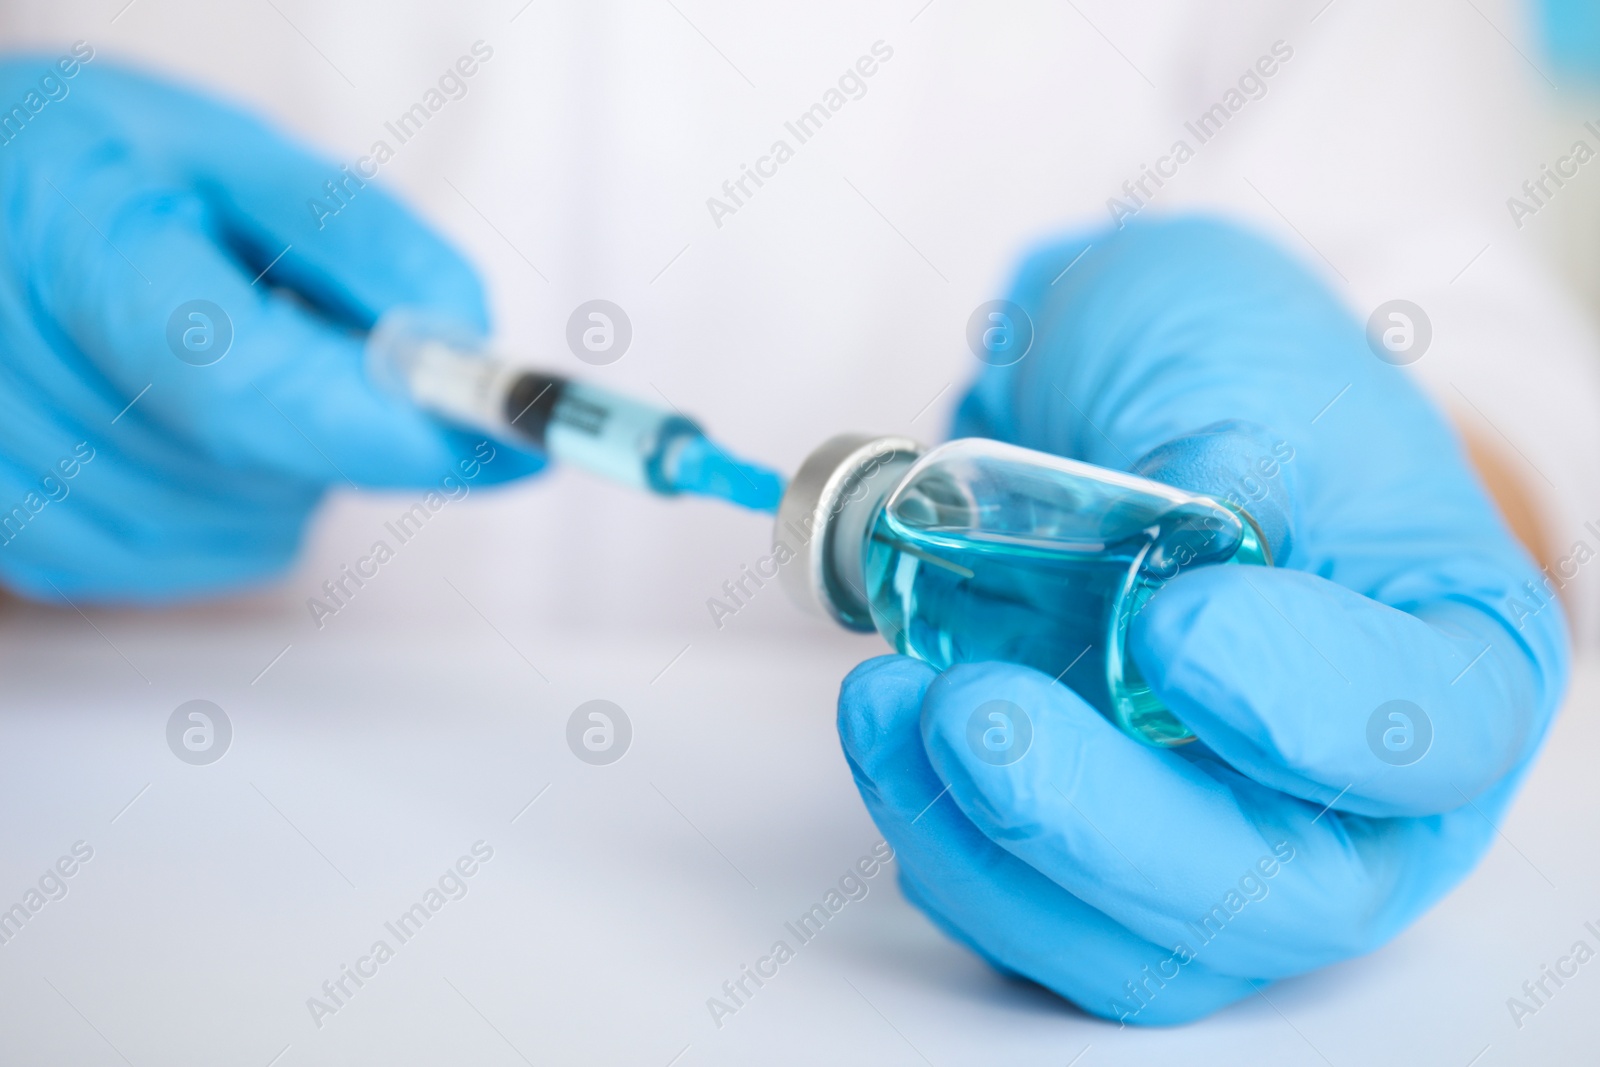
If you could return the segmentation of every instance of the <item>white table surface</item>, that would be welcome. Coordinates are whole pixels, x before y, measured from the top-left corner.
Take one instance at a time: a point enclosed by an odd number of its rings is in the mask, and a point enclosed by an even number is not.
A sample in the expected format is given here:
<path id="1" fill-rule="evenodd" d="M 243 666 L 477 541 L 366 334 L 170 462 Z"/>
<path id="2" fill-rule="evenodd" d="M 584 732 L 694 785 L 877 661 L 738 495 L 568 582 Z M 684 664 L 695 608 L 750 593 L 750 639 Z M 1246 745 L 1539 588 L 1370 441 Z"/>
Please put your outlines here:
<path id="1" fill-rule="evenodd" d="M 1505 1001 L 1600 920 L 1598 670 L 1584 667 L 1546 753 L 1481 869 L 1419 924 L 1381 952 L 1281 986 L 1192 1027 L 1119 1031 L 1034 988 L 1003 980 L 928 924 L 882 874 L 719 1030 L 705 1005 L 878 840 L 837 748 L 832 705 L 841 674 L 880 645 L 843 636 L 777 645 L 727 631 L 693 642 L 639 639 L 606 643 L 494 628 L 464 606 L 393 630 L 330 627 L 308 640 L 305 624 L 225 608 L 151 616 L 10 609 L 0 624 L 0 908 L 9 906 L 79 840 L 94 854 L 0 952 L 0 1060 L 8 1065 L 613 1064 L 1078 1064 L 1471 1064 L 1594 1062 L 1600 962 L 1586 967 L 1518 1030 Z M 482 839 L 494 856 L 319 1029 L 305 1002 L 370 946 L 445 869 Z M 626 708 L 636 732 L 629 752 L 612 766 L 586 766 L 567 749 L 564 723 L 577 704 L 601 696 Z M 193 697 L 222 705 L 235 728 L 227 755 L 207 767 L 184 764 L 166 746 L 167 716 Z"/>

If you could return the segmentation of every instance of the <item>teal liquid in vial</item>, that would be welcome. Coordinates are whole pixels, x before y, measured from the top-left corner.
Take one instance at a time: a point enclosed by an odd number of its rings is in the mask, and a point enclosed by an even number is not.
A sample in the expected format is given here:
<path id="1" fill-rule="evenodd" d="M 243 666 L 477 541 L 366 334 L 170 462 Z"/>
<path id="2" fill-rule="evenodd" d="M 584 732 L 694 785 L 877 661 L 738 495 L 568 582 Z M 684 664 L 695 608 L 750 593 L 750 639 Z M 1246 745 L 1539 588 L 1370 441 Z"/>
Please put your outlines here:
<path id="1" fill-rule="evenodd" d="M 868 521 L 858 566 L 872 623 L 898 650 L 942 669 L 961 662 L 998 660 L 1034 667 L 1066 684 L 1125 731 L 1152 745 L 1169 746 L 1193 740 L 1193 735 L 1152 693 L 1124 649 L 1129 624 L 1163 585 L 1190 567 L 1231 563 L 1270 564 L 1270 556 L 1252 518 L 1227 504 L 1142 478 L 990 441 L 960 439 L 925 454 L 906 471 Z"/>

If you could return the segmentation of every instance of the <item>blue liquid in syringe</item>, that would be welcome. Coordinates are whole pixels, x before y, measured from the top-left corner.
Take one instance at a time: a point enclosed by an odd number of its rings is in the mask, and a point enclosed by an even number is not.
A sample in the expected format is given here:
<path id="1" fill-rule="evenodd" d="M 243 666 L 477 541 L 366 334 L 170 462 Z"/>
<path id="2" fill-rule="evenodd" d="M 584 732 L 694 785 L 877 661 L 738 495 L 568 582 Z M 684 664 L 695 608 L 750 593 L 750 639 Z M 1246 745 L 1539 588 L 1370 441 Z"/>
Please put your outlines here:
<path id="1" fill-rule="evenodd" d="M 784 478 L 765 467 L 736 459 L 705 436 L 696 423 L 683 416 L 589 384 L 527 371 L 510 384 L 503 403 L 506 421 L 519 435 L 541 447 L 557 462 L 568 462 L 628 485 L 667 495 L 684 493 L 715 498 L 754 510 L 775 513 L 784 489 Z"/>

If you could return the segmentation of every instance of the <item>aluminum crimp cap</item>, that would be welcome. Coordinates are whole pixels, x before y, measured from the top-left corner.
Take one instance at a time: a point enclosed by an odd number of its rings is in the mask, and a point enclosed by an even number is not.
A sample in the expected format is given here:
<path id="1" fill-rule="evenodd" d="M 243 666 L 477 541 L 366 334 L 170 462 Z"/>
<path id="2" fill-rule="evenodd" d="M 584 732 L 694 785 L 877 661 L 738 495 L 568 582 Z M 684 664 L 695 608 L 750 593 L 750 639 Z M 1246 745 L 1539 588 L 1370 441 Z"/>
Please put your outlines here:
<path id="1" fill-rule="evenodd" d="M 788 484 L 778 509 L 774 532 L 774 551 L 787 548 L 794 557 L 780 568 L 780 583 L 792 600 L 806 610 L 832 619 L 850 630 L 865 632 L 874 629 L 863 581 L 862 554 L 869 525 L 877 509 L 910 466 L 925 452 L 924 446 L 906 437 L 845 434 L 828 439 L 808 456 Z"/>

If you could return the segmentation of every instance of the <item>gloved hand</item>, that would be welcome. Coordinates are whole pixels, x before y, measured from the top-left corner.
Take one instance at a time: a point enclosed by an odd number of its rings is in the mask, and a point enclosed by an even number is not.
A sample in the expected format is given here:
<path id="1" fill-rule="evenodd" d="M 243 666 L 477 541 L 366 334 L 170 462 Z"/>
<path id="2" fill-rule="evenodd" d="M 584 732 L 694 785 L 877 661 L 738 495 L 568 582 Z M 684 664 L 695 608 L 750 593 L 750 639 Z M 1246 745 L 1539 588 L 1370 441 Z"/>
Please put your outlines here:
<path id="1" fill-rule="evenodd" d="M 844 749 L 871 814 L 899 856 L 904 892 L 940 926 L 1002 969 L 1033 979 L 1095 1014 L 1141 1024 L 1187 1021 L 1251 994 L 1268 982 L 1375 949 L 1414 921 L 1477 863 L 1546 732 L 1564 687 L 1567 655 L 1561 610 L 1471 474 L 1456 439 L 1398 369 L 1373 357 L 1360 327 L 1309 272 L 1263 241 L 1214 221 L 1155 222 L 1044 249 L 1024 263 L 1011 298 L 1031 315 L 1038 339 L 1017 365 L 987 370 L 961 409 L 956 428 L 1125 470 L 1169 440 L 1147 469 L 1191 489 L 1226 496 L 1244 480 L 1269 479 L 1293 518 L 1293 546 L 1275 567 L 1193 567 L 1167 584 L 1132 622 L 1128 648 L 1158 697 L 1198 734 L 1199 743 L 1160 751 L 1127 737 L 1047 674 L 999 663 L 962 664 L 942 674 L 898 655 L 868 661 L 844 680 L 838 717 Z M 1231 470 L 1194 431 L 1231 418 L 1264 426 L 1293 453 L 1280 470 Z M 974 711 L 994 700 L 1010 701 L 1032 729 L 1020 759 L 968 741 Z M 1028 731 L 996 719 L 1000 748 Z"/>
<path id="2" fill-rule="evenodd" d="M 337 165 L 314 157 L 246 114 L 151 78 L 110 68 L 82 43 L 59 64 L 56 56 L 17 56 L 0 64 L 0 190 L 5 220 L 0 282 L 0 582 L 32 598 L 148 601 L 192 596 L 262 580 L 289 564 L 313 509 L 330 485 L 438 488 L 446 475 L 480 485 L 526 473 L 539 461 L 505 448 L 475 452 L 482 439 L 442 429 L 414 408 L 374 390 L 364 374 L 360 331 L 391 305 L 410 304 L 481 330 L 487 326 L 481 286 L 462 258 L 375 184 L 348 179 Z M 328 182 L 340 183 L 344 206 L 330 195 Z"/>

